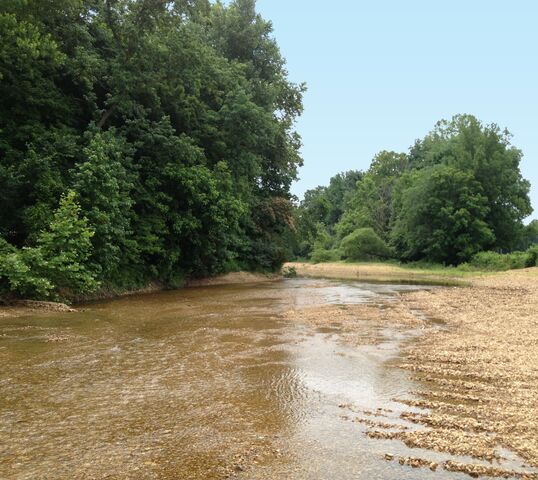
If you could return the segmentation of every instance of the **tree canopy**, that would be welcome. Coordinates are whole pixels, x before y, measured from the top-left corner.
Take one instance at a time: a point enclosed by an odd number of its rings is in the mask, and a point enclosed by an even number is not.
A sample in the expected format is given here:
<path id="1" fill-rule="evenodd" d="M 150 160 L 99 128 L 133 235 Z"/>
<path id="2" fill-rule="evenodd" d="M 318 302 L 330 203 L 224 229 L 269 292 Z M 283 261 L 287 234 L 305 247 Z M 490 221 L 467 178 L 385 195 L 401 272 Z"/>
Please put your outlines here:
<path id="1" fill-rule="evenodd" d="M 295 118 L 301 113 L 304 86 L 291 83 L 269 23 L 256 12 L 254 0 L 235 0 L 228 5 L 201 0 L 6 0 L 0 4 L 0 235 L 4 244 L 19 249 L 36 247 L 43 233 L 53 224 L 61 198 L 68 194 L 93 233 L 87 259 L 81 260 L 101 284 L 122 288 L 140 285 L 154 278 L 175 285 L 185 277 L 213 274 L 235 268 L 259 269 L 278 268 L 288 250 L 284 239 L 293 227 L 290 187 L 302 162 L 299 153 L 300 139 L 294 129 Z"/>
<path id="2" fill-rule="evenodd" d="M 357 234 L 374 233 L 392 249 L 392 255 L 401 260 L 424 260 L 449 264 L 457 264 L 468 261 L 478 252 L 488 250 L 503 252 L 529 248 L 536 240 L 536 221 L 525 227 L 522 221 L 532 213 L 529 196 L 529 182 L 523 178 L 519 166 L 523 153 L 511 144 L 511 134 L 494 124 L 485 125 L 471 115 L 458 115 L 449 120 L 440 121 L 424 139 L 416 141 L 407 153 L 382 151 L 375 156 L 368 170 L 363 174 L 357 172 L 356 185 L 347 191 L 343 209 L 338 201 L 333 204 L 326 192 L 330 187 L 319 187 L 306 193 L 305 198 L 297 210 L 300 220 L 311 227 L 299 229 L 296 254 L 302 256 L 315 249 L 316 244 L 323 251 L 315 257 L 321 258 L 350 257 L 344 252 L 359 243 L 351 241 Z M 335 224 L 327 220 L 329 212 L 336 208 L 340 212 Z"/>

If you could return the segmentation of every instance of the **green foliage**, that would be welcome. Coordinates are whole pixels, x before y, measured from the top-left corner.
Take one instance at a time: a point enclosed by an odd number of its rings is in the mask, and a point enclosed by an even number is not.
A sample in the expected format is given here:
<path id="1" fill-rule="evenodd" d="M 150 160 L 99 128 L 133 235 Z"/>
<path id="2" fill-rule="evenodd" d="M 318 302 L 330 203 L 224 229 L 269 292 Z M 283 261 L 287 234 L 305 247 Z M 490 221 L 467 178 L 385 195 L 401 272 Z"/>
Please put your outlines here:
<path id="1" fill-rule="evenodd" d="M 315 247 L 312 251 L 310 255 L 310 260 L 314 263 L 332 262 L 337 261 L 341 259 L 341 254 L 339 250 L 332 249 L 328 249 L 321 247 Z"/>
<path id="2" fill-rule="evenodd" d="M 32 267 L 36 262 L 36 255 L 41 262 L 38 252 L 31 250 L 24 250 L 20 252 L 17 251 L 5 254 L 0 252 L 0 293 L 2 296 L 17 295 L 26 298 L 49 298 L 54 286 L 50 281 L 39 274 L 35 273 Z"/>
<path id="3" fill-rule="evenodd" d="M 538 245 L 533 245 L 533 246 L 529 248 L 526 252 L 526 256 L 525 267 L 533 267 L 538 266 Z"/>
<path id="4" fill-rule="evenodd" d="M 86 218 L 80 216 L 81 209 L 75 200 L 75 192 L 71 191 L 60 199 L 60 204 L 52 219 L 48 229 L 42 232 L 38 237 L 35 248 L 29 248 L 26 252 L 35 252 L 30 257 L 30 265 L 33 271 L 46 278 L 53 284 L 56 290 L 76 293 L 93 292 L 99 284 L 95 279 L 95 273 L 88 268 L 87 263 L 92 251 L 91 239 L 95 233 L 89 226 Z"/>
<path id="5" fill-rule="evenodd" d="M 289 82 L 284 60 L 272 35 L 272 26 L 256 12 L 254 0 L 235 0 L 226 5 L 205 0 L 84 2 L 77 0 L 7 0 L 0 5 L 0 236 L 16 248 L 17 262 L 13 271 L 23 272 L 25 267 L 51 280 L 50 291 L 67 288 L 88 291 L 94 284 L 67 275 L 68 261 L 94 273 L 107 288 L 128 288 L 158 279 L 171 285 L 181 284 L 186 277 L 213 274 L 233 268 L 277 269 L 290 253 L 290 240 L 295 229 L 289 189 L 302 162 L 299 153 L 301 143 L 293 125 L 301 111 L 304 86 Z M 59 221 L 54 211 L 63 192 L 74 191 L 82 212 L 94 234 L 89 240 L 93 249 L 87 258 L 61 260 L 56 254 L 57 269 L 46 272 L 38 253 L 45 250 L 43 233 Z M 36 296 L 45 297 L 47 288 L 26 288 Z"/>
<path id="6" fill-rule="evenodd" d="M 424 139 L 417 141 L 407 154 L 383 151 L 375 156 L 368 171 L 359 177 L 355 187 L 349 190 L 337 221 L 333 225 L 326 222 L 332 205 L 327 196 L 328 187 L 318 187 L 308 192 L 297 210 L 298 237 L 295 242 L 297 255 L 303 255 L 313 247 L 317 233 L 317 224 L 324 223 L 331 238 L 325 241 L 329 248 L 344 244 L 344 240 L 358 229 L 369 228 L 392 247 L 397 258 L 406 262 L 421 261 L 455 265 L 468 261 L 477 253 L 484 250 L 510 251 L 527 249 L 538 241 L 538 220 L 524 227 L 522 220 L 532 212 L 529 197 L 529 183 L 522 178 L 519 166 L 522 156 L 521 151 L 511 145 L 511 135 L 494 124 L 485 126 L 472 115 L 457 115 L 448 121 L 442 120 Z"/>
<path id="7" fill-rule="evenodd" d="M 474 254 L 491 246 L 494 242 L 494 236 L 487 224 L 486 219 L 489 209 L 481 188 L 470 173 L 446 165 L 436 165 L 413 172 L 404 181 L 402 191 L 398 194 L 394 225 L 390 236 L 400 257 L 407 260 L 417 260 L 423 258 L 436 262 L 455 264 L 469 260 Z"/>
<path id="8" fill-rule="evenodd" d="M 350 260 L 360 260 L 383 259 L 392 257 L 392 253 L 389 248 L 385 243 L 372 228 L 367 227 L 357 229 L 342 240 L 341 245 L 344 257 Z"/>
<path id="9" fill-rule="evenodd" d="M 508 254 L 502 254 L 491 251 L 487 251 L 483 252 L 480 252 L 473 256 L 469 264 L 473 267 L 479 270 L 492 271 L 502 271 L 525 268 L 527 265 L 527 253 L 523 252 L 515 252 Z"/>
<path id="10" fill-rule="evenodd" d="M 5 295 L 10 293 L 27 298 L 57 298 L 61 296 L 91 292 L 98 287 L 94 272 L 87 268 L 86 263 L 92 251 L 91 239 L 93 232 L 87 225 L 87 218 L 80 218 L 80 207 L 75 201 L 75 192 L 70 192 L 61 198 L 60 205 L 54 214 L 49 227 L 38 236 L 36 246 L 19 250 L 2 240 L 0 252 L 0 292 Z"/>
<path id="11" fill-rule="evenodd" d="M 372 227 L 377 234 L 386 239 L 389 233 L 392 214 L 392 197 L 395 183 L 398 179 L 408 168 L 408 160 L 406 155 L 394 152 L 382 151 L 375 156 L 368 171 L 358 183 L 353 195 L 349 202 L 349 207 L 335 228 L 338 238 L 342 239 L 358 228 Z"/>
<path id="12" fill-rule="evenodd" d="M 356 188 L 357 183 L 362 177 L 362 173 L 358 171 L 350 171 L 332 176 L 328 187 L 319 187 L 306 192 L 304 199 L 296 210 L 295 215 L 297 230 L 296 246 L 294 250 L 295 255 L 305 258 L 315 247 L 315 243 L 319 234 L 320 225 L 323 225 L 329 235 L 337 228 Z"/>
<path id="13" fill-rule="evenodd" d="M 100 273 L 101 278 L 106 281 L 121 281 L 122 271 L 139 262 L 138 251 L 132 237 L 132 223 L 134 218 L 132 192 L 136 175 L 132 172 L 131 161 L 132 151 L 122 137 L 117 135 L 114 129 L 103 133 L 97 132 L 90 140 L 88 146 L 83 149 L 84 160 L 77 165 L 73 173 L 73 187 L 87 218 L 95 233 L 92 239 L 93 251 L 91 259 L 92 268 Z"/>
<path id="14" fill-rule="evenodd" d="M 449 121 L 439 121 L 433 131 L 411 149 L 410 162 L 413 167 L 418 168 L 441 164 L 466 172 L 480 185 L 482 194 L 486 200 L 488 211 L 484 220 L 495 237 L 492 244 L 493 249 L 511 250 L 518 244 L 523 230 L 522 220 L 532 212 L 529 196 L 529 182 L 522 178 L 519 166 L 523 155 L 521 151 L 510 144 L 511 134 L 506 130 L 501 130 L 496 124 L 484 125 L 472 115 L 457 115 Z"/>
<path id="15" fill-rule="evenodd" d="M 538 244 L 538 220 L 532 220 L 529 224 L 524 227 L 518 247 L 520 250 L 524 250 L 534 245 Z"/>
<path id="16" fill-rule="evenodd" d="M 312 262 L 317 263 L 336 261 L 341 260 L 341 253 L 335 246 L 333 237 L 322 223 L 316 225 L 316 234 L 312 249 L 309 253 L 309 258 Z"/>
<path id="17" fill-rule="evenodd" d="M 464 270 L 499 271 L 505 271 L 513 269 L 520 269 L 538 266 L 538 245 L 534 245 L 525 251 L 517 251 L 504 254 L 492 251 L 480 252 L 473 256 L 469 263 L 463 264 L 458 267 Z"/>

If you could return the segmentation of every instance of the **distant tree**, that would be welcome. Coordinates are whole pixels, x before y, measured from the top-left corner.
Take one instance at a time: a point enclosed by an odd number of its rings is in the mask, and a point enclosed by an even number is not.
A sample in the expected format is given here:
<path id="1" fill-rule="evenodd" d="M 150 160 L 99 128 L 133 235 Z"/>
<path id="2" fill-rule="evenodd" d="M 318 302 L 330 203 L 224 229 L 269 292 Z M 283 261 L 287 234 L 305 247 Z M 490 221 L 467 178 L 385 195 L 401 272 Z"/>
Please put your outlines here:
<path id="1" fill-rule="evenodd" d="M 534 219 L 529 224 L 524 227 L 520 242 L 517 249 L 522 251 L 528 249 L 528 248 L 538 244 L 538 220 Z"/>
<path id="2" fill-rule="evenodd" d="M 530 245 L 538 244 L 538 220 L 535 219 L 530 222 L 525 228 L 527 241 L 530 247 Z"/>
<path id="3" fill-rule="evenodd" d="M 522 177 L 519 166 L 523 155 L 520 150 L 511 145 L 512 135 L 506 130 L 501 130 L 496 124 L 484 125 L 472 115 L 457 115 L 449 121 L 444 120 L 438 123 L 433 131 L 411 149 L 409 161 L 413 168 L 421 168 L 440 164 L 449 166 L 468 173 L 481 187 L 481 192 L 486 199 L 488 210 L 484 220 L 495 236 L 492 248 L 502 250 L 511 250 L 519 243 L 523 230 L 523 219 L 532 213 L 529 195 L 529 182 Z"/>
<path id="4" fill-rule="evenodd" d="M 333 235 L 334 226 L 340 221 L 342 214 L 346 211 L 348 203 L 352 197 L 363 174 L 359 171 L 353 170 L 340 173 L 331 178 L 328 186 L 315 188 L 305 192 L 304 198 L 295 212 L 295 220 L 297 228 L 295 254 L 303 257 L 308 255 L 314 247 L 320 231 L 324 231 L 329 236 Z"/>
<path id="5" fill-rule="evenodd" d="M 400 258 L 408 260 L 417 260 L 423 258 L 448 264 L 457 264 L 468 260 L 477 252 L 488 249 L 495 243 L 495 237 L 487 222 L 489 211 L 488 203 L 481 186 L 469 171 L 463 171 L 449 165 L 436 165 L 426 167 L 403 176 L 398 184 L 394 202 L 395 216 L 391 239 Z"/>
<path id="6" fill-rule="evenodd" d="M 385 151 L 381 151 L 374 158 L 369 169 L 358 183 L 353 195 L 349 201 L 345 212 L 341 217 L 340 222 L 335 229 L 338 237 L 342 239 L 356 229 L 369 227 L 374 229 L 376 233 L 383 238 L 387 238 L 389 231 L 392 212 L 392 194 L 395 182 L 409 168 L 407 154 Z"/>
<path id="7" fill-rule="evenodd" d="M 325 192 L 325 196 L 329 205 L 329 209 L 323 221 L 326 225 L 332 229 L 339 221 L 353 195 L 356 190 L 358 182 L 363 178 L 363 172 L 356 170 L 350 170 L 336 175 L 331 178 Z"/>
<path id="8" fill-rule="evenodd" d="M 522 177 L 519 166 L 522 155 L 521 151 L 511 145 L 511 135 L 494 124 L 484 125 L 471 115 L 458 115 L 447 121 L 442 121 L 422 140 L 417 141 L 408 154 L 386 151 L 382 151 L 375 156 L 367 172 L 360 176 L 353 191 L 349 189 L 340 214 L 334 216 L 329 191 L 331 185 L 309 191 L 296 213 L 299 234 L 296 242 L 302 255 L 313 248 L 321 224 L 331 236 L 331 249 L 338 249 L 346 238 L 358 229 L 371 229 L 384 241 L 394 246 L 396 255 L 403 260 L 426 260 L 455 264 L 468 260 L 481 249 L 488 249 L 505 252 L 519 249 L 524 250 L 536 241 L 536 225 L 523 226 L 523 221 L 532 211 L 529 198 L 529 183 Z M 337 218 L 336 223 L 328 222 Z"/>

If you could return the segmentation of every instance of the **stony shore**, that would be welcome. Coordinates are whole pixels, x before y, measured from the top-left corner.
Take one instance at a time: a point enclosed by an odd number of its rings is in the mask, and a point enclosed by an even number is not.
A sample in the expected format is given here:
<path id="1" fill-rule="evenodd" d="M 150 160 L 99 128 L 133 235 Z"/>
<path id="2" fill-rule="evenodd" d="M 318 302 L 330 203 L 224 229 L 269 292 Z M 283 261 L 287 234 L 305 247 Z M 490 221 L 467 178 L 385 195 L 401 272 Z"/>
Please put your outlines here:
<path id="1" fill-rule="evenodd" d="M 445 466 L 448 470 L 495 477 L 538 478 L 537 474 L 498 469 L 494 464 L 505 448 L 519 455 L 529 467 L 538 467 L 538 268 L 465 278 L 469 285 L 462 287 L 448 287 L 405 293 L 389 304 L 380 306 L 375 314 L 380 320 L 409 325 L 424 322 L 424 334 L 405 348 L 399 367 L 407 370 L 425 386 L 415 393 L 417 400 L 402 400 L 412 411 L 402 415 L 404 420 L 423 426 L 419 431 L 410 430 L 393 432 L 374 427 L 368 434 L 373 438 L 392 438 L 412 447 L 425 448 L 457 455 L 467 455 L 481 461 L 491 461 L 491 465 L 451 462 Z M 341 264 L 291 264 L 300 276 L 335 278 L 357 278 L 358 266 Z M 376 278 L 382 273 L 385 279 L 402 274 L 400 269 L 391 271 L 392 267 L 360 265 L 361 279 Z M 357 306 L 355 316 L 349 310 L 345 313 L 350 320 L 365 315 L 364 309 L 375 310 L 372 306 Z M 426 465 L 428 460 L 418 459 Z"/>

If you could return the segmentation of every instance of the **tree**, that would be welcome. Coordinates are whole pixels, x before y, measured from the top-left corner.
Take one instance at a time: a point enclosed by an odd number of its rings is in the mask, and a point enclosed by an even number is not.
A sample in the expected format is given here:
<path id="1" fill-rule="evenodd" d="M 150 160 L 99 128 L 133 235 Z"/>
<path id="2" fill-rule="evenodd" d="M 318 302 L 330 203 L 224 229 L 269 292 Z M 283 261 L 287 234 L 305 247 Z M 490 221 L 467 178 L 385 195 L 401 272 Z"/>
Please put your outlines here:
<path id="1" fill-rule="evenodd" d="M 357 184 L 354 194 L 349 201 L 348 207 L 335 229 L 338 237 L 342 239 L 358 228 L 373 228 L 375 232 L 383 238 L 388 238 L 392 213 L 392 194 L 395 182 L 408 168 L 408 159 L 406 154 L 389 151 L 381 151 L 373 159 L 369 169 Z"/>
<path id="2" fill-rule="evenodd" d="M 89 228 L 87 219 L 80 216 L 81 210 L 75 199 L 75 192 L 70 191 L 60 199 L 60 204 L 54 215 L 49 228 L 41 233 L 38 238 L 36 247 L 23 251 L 27 257 L 32 270 L 52 283 L 56 291 L 79 293 L 88 293 L 94 291 L 98 286 L 96 279 L 96 272 L 87 267 L 87 261 L 91 255 L 92 249 L 91 239 L 94 234 L 93 230 Z"/>
<path id="3" fill-rule="evenodd" d="M 488 203 L 481 186 L 469 171 L 462 171 L 452 166 L 442 165 L 429 166 L 403 176 L 397 186 L 397 191 L 394 202 L 395 214 L 394 226 L 390 237 L 400 258 L 407 260 L 415 260 L 426 258 L 432 261 L 455 264 L 469 260 L 475 253 L 489 248 L 495 241 L 495 237 L 487 222 L 489 211 Z"/>
<path id="4" fill-rule="evenodd" d="M 340 173 L 331 178 L 328 187 L 318 187 L 305 192 L 304 198 L 296 212 L 297 236 L 295 254 L 301 256 L 307 256 L 313 248 L 321 230 L 326 231 L 327 235 L 332 235 L 336 226 L 347 209 L 351 199 L 363 175 L 360 171 L 353 170 Z"/>
<path id="5" fill-rule="evenodd" d="M 72 191 L 63 196 L 48 228 L 39 234 L 36 247 L 27 247 L 19 250 L 2 240 L 0 242 L 0 293 L 5 294 L 14 293 L 24 297 L 39 298 L 56 298 L 72 294 L 88 293 L 94 291 L 99 285 L 96 279 L 96 273 L 86 266 L 92 250 L 91 239 L 93 232 L 87 225 L 87 218 L 80 218 L 80 207 L 75 200 L 75 193 Z"/>
<path id="6" fill-rule="evenodd" d="M 322 222 L 332 229 L 338 222 L 343 214 L 364 174 L 360 171 L 356 170 L 350 170 L 336 175 L 331 178 L 325 192 L 325 197 L 329 205 L 329 209 Z"/>
<path id="7" fill-rule="evenodd" d="M 524 227 L 522 236 L 520 242 L 518 246 L 518 250 L 527 250 L 528 248 L 538 244 L 538 220 L 534 219 L 529 224 Z"/>
<path id="8" fill-rule="evenodd" d="M 84 161 L 76 166 L 73 176 L 73 187 L 76 192 L 81 206 L 95 234 L 92 239 L 93 251 L 91 262 L 95 270 L 100 272 L 100 277 L 106 281 L 118 282 L 127 281 L 122 272 L 131 270 L 133 265 L 139 264 L 138 247 L 132 236 L 132 224 L 134 217 L 132 193 L 136 176 L 131 166 L 132 147 L 112 129 L 106 132 L 97 132 L 90 140 L 88 146 L 83 149 Z"/>
<path id="9" fill-rule="evenodd" d="M 63 188 L 57 189 L 55 183 L 61 183 L 62 175 L 56 175 L 47 155 L 40 155 L 39 147 L 50 143 L 57 129 L 62 129 L 63 119 L 68 116 L 69 101 L 64 98 L 58 84 L 66 57 L 51 36 L 40 31 L 39 27 L 10 13 L 4 13 L 0 11 L 0 232 L 7 240 L 20 246 L 32 231 L 32 226 L 45 227 L 52 211 L 52 204 L 56 203 Z M 27 208 L 33 205 L 35 210 L 28 213 Z M 34 205 L 41 200 L 41 208 Z M 49 195 L 59 195 L 51 200 Z"/>
<path id="10" fill-rule="evenodd" d="M 0 236 L 18 251 L 26 247 L 35 249 L 42 233 L 55 221 L 55 210 L 63 192 L 74 190 L 81 207 L 81 218 L 86 217 L 95 234 L 91 239 L 93 254 L 82 263 L 109 287 L 130 288 L 156 279 L 175 286 L 185 277 L 217 273 L 232 268 L 277 269 L 286 257 L 295 227 L 292 216 L 290 187 L 302 162 L 299 152 L 301 142 L 294 125 L 302 110 L 303 85 L 290 83 L 283 58 L 272 34 L 272 26 L 256 12 L 254 0 L 237 0 L 226 4 L 204 0 L 109 0 L 100 2 L 73 0 L 4 0 L 0 8 Z"/>
<path id="11" fill-rule="evenodd" d="M 493 248 L 503 250 L 512 250 L 517 244 L 523 231 L 523 219 L 532 213 L 529 196 L 529 182 L 522 177 L 519 166 L 523 155 L 520 150 L 511 145 L 512 135 L 506 130 L 501 130 L 496 124 L 484 125 L 472 115 L 457 115 L 449 121 L 444 120 L 439 122 L 431 133 L 415 144 L 410 153 L 410 163 L 415 168 L 422 168 L 433 165 L 447 165 L 468 173 L 479 183 L 488 206 L 488 212 L 484 220 L 492 231 L 495 237 Z"/>
<path id="12" fill-rule="evenodd" d="M 386 151 L 382 151 L 375 156 L 367 172 L 359 178 L 355 188 L 349 192 L 339 215 L 331 215 L 335 210 L 329 191 L 331 185 L 308 191 L 296 211 L 298 234 L 296 251 L 303 256 L 312 250 L 320 224 L 332 236 L 331 249 L 343 245 L 343 240 L 359 229 L 371 229 L 384 241 L 394 246 L 396 255 L 403 260 L 428 260 L 455 264 L 469 260 L 473 254 L 481 250 L 512 251 L 517 248 L 525 250 L 534 242 L 534 224 L 524 227 L 523 220 L 531 213 L 528 181 L 522 178 L 519 166 L 522 155 L 521 151 L 511 145 L 511 135 L 494 124 L 484 125 L 471 115 L 458 115 L 448 121 L 441 121 L 424 139 L 417 141 L 408 154 Z M 339 218 L 335 224 L 330 221 Z"/>

